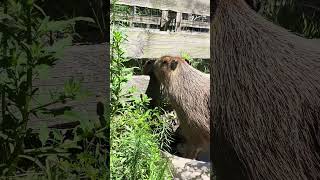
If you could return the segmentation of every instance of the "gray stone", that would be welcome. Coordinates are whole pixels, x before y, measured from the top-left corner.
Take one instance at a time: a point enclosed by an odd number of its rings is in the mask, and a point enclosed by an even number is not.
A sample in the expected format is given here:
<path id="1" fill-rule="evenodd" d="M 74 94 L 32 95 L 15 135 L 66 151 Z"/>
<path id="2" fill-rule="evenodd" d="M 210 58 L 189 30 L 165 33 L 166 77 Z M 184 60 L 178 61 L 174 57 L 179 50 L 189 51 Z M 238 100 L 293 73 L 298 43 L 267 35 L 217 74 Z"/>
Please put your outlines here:
<path id="1" fill-rule="evenodd" d="M 137 91 L 134 93 L 132 94 L 136 96 L 137 96 L 146 92 L 150 78 L 149 76 L 143 75 L 135 75 L 137 76 L 133 76 L 127 83 L 124 88 L 124 91 L 127 92 L 131 87 L 135 87 Z"/>
<path id="2" fill-rule="evenodd" d="M 169 154 L 170 153 L 164 152 L 163 151 L 163 155 L 167 158 L 168 158 L 172 166 L 174 180 L 210 180 L 210 172 L 211 166 L 210 162 L 206 162 L 193 160 L 184 158 Z"/>

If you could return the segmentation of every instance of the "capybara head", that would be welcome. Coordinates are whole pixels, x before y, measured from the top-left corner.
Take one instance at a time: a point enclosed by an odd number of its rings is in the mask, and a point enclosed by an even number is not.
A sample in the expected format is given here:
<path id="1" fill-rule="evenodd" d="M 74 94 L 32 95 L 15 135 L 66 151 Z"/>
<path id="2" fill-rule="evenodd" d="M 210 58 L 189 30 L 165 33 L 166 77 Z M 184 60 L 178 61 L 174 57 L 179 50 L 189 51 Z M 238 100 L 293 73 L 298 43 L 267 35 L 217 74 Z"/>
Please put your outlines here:
<path id="1" fill-rule="evenodd" d="M 153 75 L 153 65 L 155 62 L 155 60 L 149 60 L 144 64 L 143 69 L 143 75 L 150 75 L 148 76 Z"/>
<path id="2" fill-rule="evenodd" d="M 165 82 L 163 81 L 169 80 L 170 76 L 176 72 L 177 72 L 178 69 L 187 64 L 189 63 L 183 59 L 179 57 L 169 56 L 162 56 L 162 57 L 154 62 L 153 67 L 153 71 L 155 75 L 160 82 Z"/>

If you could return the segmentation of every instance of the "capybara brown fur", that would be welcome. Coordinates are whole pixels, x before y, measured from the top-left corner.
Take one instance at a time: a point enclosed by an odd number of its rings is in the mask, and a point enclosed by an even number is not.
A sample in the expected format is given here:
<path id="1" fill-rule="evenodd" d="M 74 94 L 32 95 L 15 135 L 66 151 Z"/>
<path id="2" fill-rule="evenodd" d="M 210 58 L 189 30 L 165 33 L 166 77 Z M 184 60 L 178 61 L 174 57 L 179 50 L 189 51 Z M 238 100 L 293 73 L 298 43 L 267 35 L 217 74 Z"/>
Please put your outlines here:
<path id="1" fill-rule="evenodd" d="M 209 108 L 210 78 L 209 74 L 205 74 L 189 65 L 185 60 L 179 57 L 168 56 L 164 56 L 154 62 L 153 67 L 153 71 L 157 79 L 163 86 L 164 92 L 168 98 L 170 103 L 177 114 L 180 124 L 181 134 L 185 137 L 188 149 L 188 153 L 184 155 L 187 158 L 195 159 L 200 151 L 207 150 L 210 145 L 210 114 Z"/>
<path id="2" fill-rule="evenodd" d="M 149 75 L 150 78 L 148 86 L 146 91 L 146 95 L 151 99 L 150 102 L 149 107 L 153 109 L 154 108 L 160 105 L 160 101 L 161 91 L 160 86 L 161 86 L 159 81 L 157 80 L 153 71 L 153 65 L 155 61 L 156 60 L 148 60 L 144 65 L 143 70 L 143 74 L 145 75 Z"/>
<path id="3" fill-rule="evenodd" d="M 303 38 L 293 34 L 267 20 L 255 12 L 242 0 L 214 0 L 211 17 L 211 61 L 210 65 L 211 87 L 211 108 L 212 151 L 211 158 L 218 179 L 227 180 L 313 180 L 320 179 L 320 91 L 320 47 Z"/>

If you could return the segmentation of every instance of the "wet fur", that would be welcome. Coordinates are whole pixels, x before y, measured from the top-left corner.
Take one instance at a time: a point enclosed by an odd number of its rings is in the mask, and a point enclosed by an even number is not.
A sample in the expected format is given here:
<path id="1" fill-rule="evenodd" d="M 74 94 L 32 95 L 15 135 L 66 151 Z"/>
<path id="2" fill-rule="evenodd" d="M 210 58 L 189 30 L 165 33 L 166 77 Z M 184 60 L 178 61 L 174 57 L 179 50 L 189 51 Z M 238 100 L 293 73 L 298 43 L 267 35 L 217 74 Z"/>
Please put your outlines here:
<path id="1" fill-rule="evenodd" d="M 180 122 L 181 132 L 186 139 L 189 148 L 195 150 L 184 156 L 194 159 L 201 150 L 209 147 L 210 139 L 209 104 L 210 82 L 210 75 L 201 72 L 191 66 L 185 61 L 179 57 L 165 56 L 154 62 L 153 69 L 157 78 L 164 87 L 164 92 L 168 97 L 171 104 L 175 110 L 178 118 Z M 177 64 L 173 64 L 174 61 Z"/>
<path id="2" fill-rule="evenodd" d="M 310 41 L 292 34 L 286 30 L 273 24 L 257 14 L 242 0 L 215 0 L 211 23 L 211 64 L 210 68 L 211 80 L 211 101 L 212 143 L 213 149 L 211 157 L 218 179 L 227 180 L 243 179 L 262 180 L 280 180 L 320 179 L 320 155 L 319 151 L 320 137 L 320 47 L 312 45 Z"/>

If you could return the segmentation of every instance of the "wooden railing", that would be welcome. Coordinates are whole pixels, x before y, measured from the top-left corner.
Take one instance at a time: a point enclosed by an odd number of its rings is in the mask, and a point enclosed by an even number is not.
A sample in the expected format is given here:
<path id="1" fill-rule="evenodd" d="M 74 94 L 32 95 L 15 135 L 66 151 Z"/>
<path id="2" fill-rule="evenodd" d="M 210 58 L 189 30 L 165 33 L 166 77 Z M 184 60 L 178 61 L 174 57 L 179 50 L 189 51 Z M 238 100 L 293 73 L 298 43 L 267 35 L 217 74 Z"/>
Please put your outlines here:
<path id="1" fill-rule="evenodd" d="M 155 17 L 139 16 L 130 16 L 129 19 L 130 20 L 135 23 L 140 23 L 149 24 L 160 25 L 161 17 Z"/>
<path id="2" fill-rule="evenodd" d="M 210 24 L 207 22 L 203 22 L 188 20 L 182 20 L 181 23 L 181 27 L 186 27 L 201 28 L 208 28 L 208 29 L 210 28 Z"/>
<path id="3" fill-rule="evenodd" d="M 133 15 L 127 16 L 121 15 L 117 15 L 116 18 L 117 21 L 130 22 L 135 23 L 152 24 L 156 25 L 160 25 L 161 17 L 157 17 L 143 16 L 131 16 Z"/>
<path id="4" fill-rule="evenodd" d="M 160 25 L 161 19 L 161 17 L 140 16 L 128 16 L 118 15 L 117 17 L 116 15 L 116 20 L 126 22 L 136 23 L 149 24 L 156 25 Z M 183 29 L 183 27 L 200 28 L 205 28 L 209 29 L 210 28 L 210 24 L 207 22 L 203 22 L 188 20 L 182 20 L 180 25 Z"/>
<path id="5" fill-rule="evenodd" d="M 206 16 L 210 16 L 210 0 L 168 0 L 164 1 L 154 0 L 118 0 L 117 3 L 119 4 L 131 6 L 136 6 L 149 8 L 153 9 L 168 10 L 177 12 L 190 13 L 202 15 Z"/>

